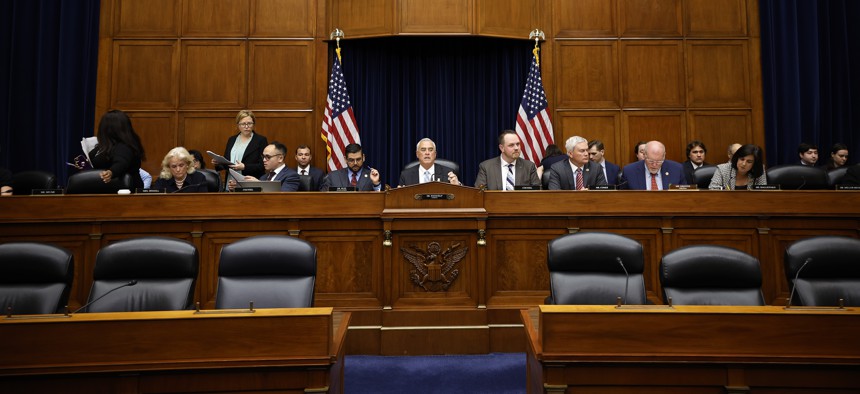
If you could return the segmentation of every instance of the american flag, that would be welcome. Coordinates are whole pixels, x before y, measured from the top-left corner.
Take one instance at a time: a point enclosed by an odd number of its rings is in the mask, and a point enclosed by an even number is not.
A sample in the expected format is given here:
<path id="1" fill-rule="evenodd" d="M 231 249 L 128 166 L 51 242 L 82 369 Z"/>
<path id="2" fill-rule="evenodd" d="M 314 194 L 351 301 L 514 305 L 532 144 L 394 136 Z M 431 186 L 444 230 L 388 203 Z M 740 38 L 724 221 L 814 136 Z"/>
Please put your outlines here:
<path id="1" fill-rule="evenodd" d="M 351 143 L 361 143 L 352 107 L 350 101 L 339 58 L 336 56 L 333 61 L 332 69 L 328 87 L 327 103 L 321 130 L 321 136 L 326 144 L 328 167 L 329 171 L 334 171 L 346 167 L 346 159 L 344 155 L 344 148 Z"/>
<path id="2" fill-rule="evenodd" d="M 536 52 L 533 56 L 521 104 L 518 111 L 516 123 L 516 132 L 521 141 L 521 148 L 526 160 L 539 164 L 543 157 L 547 145 L 553 144 L 553 129 L 548 109 L 548 104 L 542 81 Z"/>

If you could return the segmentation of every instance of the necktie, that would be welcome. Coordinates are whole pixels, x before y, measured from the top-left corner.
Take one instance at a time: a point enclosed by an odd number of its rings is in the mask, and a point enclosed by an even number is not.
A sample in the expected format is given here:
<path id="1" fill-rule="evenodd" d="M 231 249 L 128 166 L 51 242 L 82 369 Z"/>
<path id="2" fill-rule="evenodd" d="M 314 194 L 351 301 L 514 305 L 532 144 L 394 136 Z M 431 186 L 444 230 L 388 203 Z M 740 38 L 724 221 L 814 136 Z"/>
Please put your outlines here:
<path id="1" fill-rule="evenodd" d="M 351 178 L 350 185 L 351 186 L 355 187 L 357 184 L 357 174 L 356 172 L 352 172 L 351 174 Z"/>
<path id="2" fill-rule="evenodd" d="M 651 176 L 651 181 L 650 190 L 659 190 L 657 183 L 656 176 L 657 175 L 652 173 Z"/>
<path id="3" fill-rule="evenodd" d="M 507 164 L 508 169 L 506 177 L 506 185 L 505 190 L 514 190 L 514 183 L 513 164 Z"/>
<path id="4" fill-rule="evenodd" d="M 301 174 L 302 175 L 307 175 L 307 171 L 304 169 L 302 169 Z"/>
<path id="5" fill-rule="evenodd" d="M 425 170 L 424 175 L 424 179 L 423 181 L 424 183 L 432 181 L 431 180 L 431 176 L 429 171 Z"/>
<path id="6" fill-rule="evenodd" d="M 583 180 L 582 169 L 578 168 L 576 172 L 576 190 L 582 190 L 583 188 Z"/>
<path id="7" fill-rule="evenodd" d="M 275 179 L 276 175 L 275 172 L 270 172 L 268 175 L 267 180 L 271 181 Z"/>

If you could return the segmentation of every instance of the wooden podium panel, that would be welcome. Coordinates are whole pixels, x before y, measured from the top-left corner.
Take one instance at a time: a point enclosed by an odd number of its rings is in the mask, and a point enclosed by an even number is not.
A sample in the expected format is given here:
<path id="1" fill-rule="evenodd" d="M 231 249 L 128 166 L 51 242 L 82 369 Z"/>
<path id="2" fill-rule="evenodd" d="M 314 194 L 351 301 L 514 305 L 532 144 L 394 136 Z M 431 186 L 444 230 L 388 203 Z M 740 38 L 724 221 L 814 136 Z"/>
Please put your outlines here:
<path id="1" fill-rule="evenodd" d="M 860 308 L 816 309 L 809 308 L 705 306 L 564 306 L 545 305 L 521 312 L 528 339 L 528 384 L 530 393 L 573 393 L 602 391 L 617 393 L 646 391 L 702 393 L 711 392 L 747 393 L 766 388 L 780 392 L 791 389 L 802 389 L 806 392 L 846 392 L 860 389 L 860 344 L 856 337 L 860 329 Z"/>
<path id="2" fill-rule="evenodd" d="M 129 392 L 152 392 L 154 387 L 170 388 L 170 381 L 182 382 L 184 392 L 204 392 L 225 387 L 212 382 L 224 381 L 232 390 L 249 392 L 267 390 L 314 390 L 340 392 L 342 385 L 343 345 L 350 313 L 333 313 L 332 308 L 297 308 L 291 309 L 223 310 L 152 312 L 98 313 L 1 317 L 0 322 L 0 355 L 0 385 L 13 392 L 42 388 L 65 387 L 62 391 L 86 390 L 89 385 L 122 385 Z M 269 379 L 259 380 L 250 376 L 271 375 Z"/>

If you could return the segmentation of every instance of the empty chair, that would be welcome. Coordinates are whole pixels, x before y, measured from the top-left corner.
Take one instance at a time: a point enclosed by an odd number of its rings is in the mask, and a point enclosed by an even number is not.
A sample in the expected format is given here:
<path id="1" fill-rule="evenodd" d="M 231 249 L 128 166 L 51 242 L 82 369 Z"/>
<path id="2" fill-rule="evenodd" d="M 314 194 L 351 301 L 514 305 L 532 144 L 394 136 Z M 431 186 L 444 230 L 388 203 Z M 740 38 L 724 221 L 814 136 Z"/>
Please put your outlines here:
<path id="1" fill-rule="evenodd" d="M 822 306 L 837 306 L 842 298 L 845 306 L 860 306 L 860 240 L 853 238 L 834 236 L 820 236 L 797 241 L 786 249 L 784 261 L 786 275 L 794 296 L 791 301 L 793 305 Z"/>
<path id="2" fill-rule="evenodd" d="M 219 275 L 215 308 L 222 309 L 248 308 L 250 302 L 254 302 L 255 308 L 287 308 L 312 306 L 316 269 L 316 247 L 305 241 L 294 237 L 273 235 L 250 237 L 224 246 L 220 252 Z"/>
<path id="3" fill-rule="evenodd" d="M 695 183 L 698 189 L 702 189 L 707 190 L 714 175 L 718 167 L 711 165 L 707 165 L 698 168 L 694 170 L 693 175 Z"/>
<path id="4" fill-rule="evenodd" d="M 48 314 L 61 312 L 67 304 L 74 273 L 74 259 L 70 250 L 54 245 L 31 242 L 14 242 L 0 245 L 0 307 L 5 315 L 11 306 L 11 314 Z"/>
<path id="5" fill-rule="evenodd" d="M 842 183 L 842 179 L 845 175 L 849 166 L 842 166 L 842 167 L 832 170 L 827 173 L 828 181 L 828 187 L 833 188 Z"/>
<path id="6" fill-rule="evenodd" d="M 205 176 L 208 192 L 217 192 L 221 191 L 221 180 L 219 174 L 215 171 L 208 169 L 200 169 L 196 170 L 199 171 Z"/>
<path id="7" fill-rule="evenodd" d="M 444 159 L 440 159 L 436 158 L 435 163 L 436 163 L 449 168 L 453 170 L 454 173 L 460 176 L 460 168 L 459 164 L 449 160 Z M 413 161 L 404 166 L 401 170 L 406 170 L 415 167 L 419 165 L 419 161 Z"/>
<path id="8" fill-rule="evenodd" d="M 55 189 L 57 185 L 56 175 L 48 172 L 35 170 L 33 171 L 25 171 L 14 174 L 12 179 L 13 195 L 30 195 L 34 189 Z"/>
<path id="9" fill-rule="evenodd" d="M 646 299 L 643 272 L 644 268 L 643 247 L 636 241 L 613 233 L 590 232 L 566 235 L 555 239 L 548 243 L 547 263 L 550 276 L 551 295 L 546 303 L 563 304 L 616 304 L 618 296 L 623 298 L 626 304 L 644 304 Z"/>
<path id="10" fill-rule="evenodd" d="M 768 184 L 778 184 L 782 190 L 819 190 L 828 188 L 828 177 L 826 172 L 822 168 L 799 165 L 784 165 L 771 168 L 766 171 Z"/>
<path id="11" fill-rule="evenodd" d="M 101 178 L 100 174 L 102 170 L 96 169 L 82 171 L 74 174 L 69 177 L 66 189 L 66 194 L 116 194 L 119 189 L 132 189 L 132 179 L 129 174 L 125 174 L 121 177 L 112 179 L 110 183 L 105 183 Z"/>
<path id="12" fill-rule="evenodd" d="M 87 303 L 86 312 L 155 311 L 190 309 L 192 305 L 198 269 L 198 251 L 193 245 L 180 239 L 163 237 L 143 237 L 119 241 L 104 247 L 97 254 L 93 275 L 94 279 Z"/>
<path id="13" fill-rule="evenodd" d="M 691 245 L 674 250 L 663 256 L 660 267 L 660 277 L 664 300 L 667 304 L 670 297 L 674 305 L 766 305 L 761 291 L 762 277 L 760 265 L 758 259 L 744 252 L 728 247 L 713 245 Z"/>

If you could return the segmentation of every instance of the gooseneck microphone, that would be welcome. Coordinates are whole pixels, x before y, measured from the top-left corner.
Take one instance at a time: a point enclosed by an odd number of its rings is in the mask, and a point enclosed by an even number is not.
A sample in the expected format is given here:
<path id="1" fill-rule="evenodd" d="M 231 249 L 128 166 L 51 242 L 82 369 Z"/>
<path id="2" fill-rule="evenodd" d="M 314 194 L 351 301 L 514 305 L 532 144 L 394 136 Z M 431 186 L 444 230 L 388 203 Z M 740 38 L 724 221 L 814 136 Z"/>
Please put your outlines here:
<path id="1" fill-rule="evenodd" d="M 616 257 L 616 260 L 619 264 L 623 270 L 626 276 L 625 283 L 625 290 L 624 295 L 623 304 L 626 305 L 628 293 L 629 283 L 629 274 L 623 262 L 621 257 Z"/>
<path id="2" fill-rule="evenodd" d="M 89 302 L 72 312 L 72 314 L 78 313 L 80 311 L 90 306 L 103 298 L 109 294 L 119 289 L 125 287 L 135 286 L 139 282 L 136 280 L 132 280 L 124 284 L 118 286 L 110 290 L 93 300 Z"/>
<path id="3" fill-rule="evenodd" d="M 793 298 L 796 292 L 797 285 L 797 281 L 800 275 L 803 270 L 813 259 L 811 257 L 807 258 L 798 270 L 793 281 L 792 288 L 786 307 L 791 307 L 792 305 Z"/>
<path id="4" fill-rule="evenodd" d="M 196 183 L 198 184 L 194 184 L 186 185 L 174 191 L 170 192 L 171 193 L 178 193 L 189 188 L 198 187 L 206 183 Z"/>
<path id="5" fill-rule="evenodd" d="M 796 189 L 798 190 L 802 190 L 805 185 L 806 185 L 807 181 L 805 177 L 806 176 L 801 175 L 802 182 L 800 186 Z"/>

